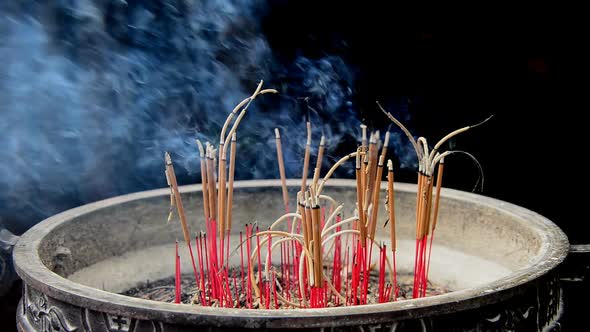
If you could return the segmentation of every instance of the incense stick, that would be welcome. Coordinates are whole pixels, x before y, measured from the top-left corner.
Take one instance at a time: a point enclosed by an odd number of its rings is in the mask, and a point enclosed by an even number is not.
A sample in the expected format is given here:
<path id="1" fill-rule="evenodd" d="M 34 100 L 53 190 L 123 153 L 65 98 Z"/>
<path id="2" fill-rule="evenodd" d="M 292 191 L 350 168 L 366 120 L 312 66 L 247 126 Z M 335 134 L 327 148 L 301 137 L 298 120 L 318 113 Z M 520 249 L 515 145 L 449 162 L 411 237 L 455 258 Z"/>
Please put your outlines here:
<path id="1" fill-rule="evenodd" d="M 203 210 L 206 223 L 209 219 L 209 208 L 207 188 L 207 180 L 206 161 L 205 152 L 203 146 L 198 138 L 196 141 L 199 149 L 200 159 L 201 182 L 202 186 L 201 187 L 203 199 Z"/>
<path id="2" fill-rule="evenodd" d="M 310 155 L 311 139 L 312 132 L 311 131 L 311 124 L 309 121 L 306 123 L 307 133 L 307 138 L 305 147 L 304 160 L 302 175 L 302 179 L 301 190 L 303 192 L 305 192 L 306 183 L 308 172 Z"/>
<path id="3" fill-rule="evenodd" d="M 178 187 L 175 173 L 171 158 L 168 152 L 165 152 L 165 161 L 166 171 L 173 192 L 175 197 L 175 201 L 177 209 L 178 214 L 180 219 L 183 236 L 188 247 L 191 259 L 195 280 L 198 280 L 198 276 L 195 262 L 191 244 L 190 234 L 182 201 Z"/>
<path id="4" fill-rule="evenodd" d="M 387 166 L 388 168 L 388 173 L 387 177 L 388 181 L 387 198 L 388 216 L 388 220 L 390 228 L 390 248 L 394 253 L 396 249 L 396 234 L 395 221 L 394 188 L 394 178 L 393 165 L 391 160 L 388 160 Z"/>
<path id="5" fill-rule="evenodd" d="M 234 133 L 231 140 L 230 158 L 229 173 L 229 179 L 227 199 L 227 214 L 226 212 L 227 227 L 226 227 L 229 232 L 232 228 L 232 219 L 233 203 L 234 181 L 235 170 L 236 150 L 236 134 Z"/>
<path id="6" fill-rule="evenodd" d="M 279 173 L 281 181 L 282 193 L 283 201 L 285 208 L 285 212 L 289 213 L 288 202 L 289 202 L 287 186 L 286 182 L 286 178 L 284 162 L 282 149 L 280 133 L 278 128 L 275 128 L 275 133 L 277 153 L 277 157 L 279 168 Z"/>
<path id="7" fill-rule="evenodd" d="M 374 189 L 372 201 L 372 207 L 370 223 L 370 228 L 369 235 L 372 240 L 376 239 L 375 238 L 375 233 L 377 221 L 377 217 L 379 208 L 379 197 L 381 181 L 383 169 L 384 158 L 380 157 L 377 167 L 377 173 L 375 177 L 374 184 Z"/>
<path id="8" fill-rule="evenodd" d="M 321 170 L 322 164 L 325 147 L 325 138 L 323 134 L 320 139 L 320 142 L 318 150 L 318 154 L 315 168 L 317 168 L 320 172 Z"/>

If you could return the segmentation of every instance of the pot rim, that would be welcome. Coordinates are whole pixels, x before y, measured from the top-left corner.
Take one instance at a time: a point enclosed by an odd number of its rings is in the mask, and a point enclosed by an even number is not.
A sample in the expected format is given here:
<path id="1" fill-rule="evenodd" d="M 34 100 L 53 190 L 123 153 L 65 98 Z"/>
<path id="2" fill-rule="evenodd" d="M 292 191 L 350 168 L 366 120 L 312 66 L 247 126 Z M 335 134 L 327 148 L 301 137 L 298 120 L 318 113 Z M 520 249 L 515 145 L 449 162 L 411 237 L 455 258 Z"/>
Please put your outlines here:
<path id="1" fill-rule="evenodd" d="M 105 291 L 73 282 L 51 271 L 41 261 L 38 251 L 43 238 L 56 228 L 84 214 L 128 202 L 153 197 L 169 195 L 169 188 L 162 188 L 118 196 L 80 206 L 63 212 L 46 219 L 31 228 L 22 235 L 15 247 L 13 254 L 16 271 L 26 284 L 58 300 L 82 307 L 113 314 L 180 324 L 253 327 L 251 328 L 292 327 L 299 325 L 310 327 L 332 326 L 334 319 L 341 319 L 344 325 L 377 323 L 386 318 L 418 318 L 426 315 L 441 314 L 469 309 L 486 304 L 496 303 L 522 291 L 521 286 L 549 272 L 561 263 L 567 255 L 569 245 L 567 237 L 560 228 L 548 219 L 532 211 L 508 202 L 477 194 L 442 187 L 442 194 L 445 198 L 463 201 L 495 209 L 512 216 L 515 222 L 522 223 L 536 232 L 541 240 L 540 253 L 525 266 L 496 281 L 479 286 L 429 297 L 387 303 L 335 308 L 278 310 L 214 308 L 189 305 L 182 305 L 135 298 Z M 248 180 L 235 182 L 234 188 L 281 187 L 280 180 Z M 333 187 L 356 187 L 356 181 L 347 179 L 332 179 L 325 185 Z M 416 193 L 416 184 L 395 182 L 395 190 L 400 192 Z M 180 187 L 181 193 L 201 191 L 201 184 Z M 288 179 L 287 186 L 300 186 L 300 179 Z"/>

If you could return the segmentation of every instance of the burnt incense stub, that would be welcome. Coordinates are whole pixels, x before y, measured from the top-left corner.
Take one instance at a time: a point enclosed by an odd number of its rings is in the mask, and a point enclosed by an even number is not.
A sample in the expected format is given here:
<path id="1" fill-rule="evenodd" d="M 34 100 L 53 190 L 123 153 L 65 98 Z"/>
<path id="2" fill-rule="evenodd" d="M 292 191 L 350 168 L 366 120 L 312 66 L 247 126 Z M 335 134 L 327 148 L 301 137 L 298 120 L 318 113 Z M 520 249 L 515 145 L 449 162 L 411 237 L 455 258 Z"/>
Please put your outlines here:
<path id="1" fill-rule="evenodd" d="M 443 188 L 429 280 L 450 290 L 446 294 L 387 303 L 333 308 L 276 310 L 215 308 L 144 300 L 119 294 L 145 283 L 175 277 L 174 254 L 175 242 L 182 232 L 179 223 L 166 224 L 170 191 L 162 189 L 117 197 L 70 210 L 41 222 L 22 236 L 14 249 L 15 268 L 24 282 L 23 296 L 18 311 L 18 327 L 20 331 L 140 331 L 191 331 L 205 329 L 209 331 L 268 330 L 339 331 L 550 331 L 558 329 L 557 321 L 561 314 L 561 292 L 556 268 L 567 254 L 568 242 L 562 231 L 546 218 L 515 205 L 478 195 Z M 256 221 L 263 230 L 277 218 L 275 206 L 282 206 L 280 181 L 235 181 L 233 224 L 238 225 Z M 395 183 L 395 198 L 399 262 L 398 269 L 409 274 L 413 268 L 416 185 Z M 179 187 L 187 210 L 187 219 L 193 233 L 199 231 L 204 224 L 200 208 L 202 203 L 200 185 Z M 356 201 L 355 181 L 332 179 L 326 184 L 326 191 L 340 203 Z M 194 274 L 189 260 L 183 259 L 181 269 L 185 278 Z M 288 180 L 289 194 L 293 195 L 300 185 L 300 180 Z M 376 231 L 376 240 L 387 240 L 390 234 Z M 181 258 L 189 254 L 181 248 Z M 235 266 L 236 261 L 230 259 L 229 264 Z"/>

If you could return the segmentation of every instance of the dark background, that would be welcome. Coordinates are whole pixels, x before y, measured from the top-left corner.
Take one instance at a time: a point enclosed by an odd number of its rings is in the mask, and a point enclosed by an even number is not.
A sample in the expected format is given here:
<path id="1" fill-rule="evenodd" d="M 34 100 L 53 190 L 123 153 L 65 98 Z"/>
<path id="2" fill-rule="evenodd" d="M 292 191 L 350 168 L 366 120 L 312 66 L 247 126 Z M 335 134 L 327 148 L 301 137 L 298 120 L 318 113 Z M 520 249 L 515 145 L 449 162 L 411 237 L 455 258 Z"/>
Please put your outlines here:
<path id="1" fill-rule="evenodd" d="M 333 52 L 341 54 L 361 69 L 357 86 L 360 114 L 369 124 L 387 121 L 374 106 L 374 101 L 398 97 L 409 99 L 410 125 L 415 135 L 425 135 L 432 142 L 454 128 L 475 123 L 491 114 L 496 116 L 484 125 L 458 138 L 454 144 L 458 148 L 471 152 L 480 160 L 485 172 L 484 194 L 521 205 L 548 217 L 564 229 L 573 243 L 589 243 L 588 224 L 580 218 L 583 194 L 574 193 L 585 186 L 585 169 L 576 160 L 577 151 L 583 151 L 585 127 L 582 117 L 589 104 L 584 100 L 588 62 L 582 41 L 585 37 L 573 11 L 539 5 L 522 8 L 454 8 L 430 6 L 335 4 L 332 2 L 281 2 L 273 7 L 265 21 L 271 46 L 287 56 L 301 50 L 310 54 Z M 449 158 L 445 174 L 446 186 L 471 191 L 476 175 L 475 167 L 467 160 Z M 403 171 L 403 181 L 414 181 L 414 173 Z"/>
<path id="2" fill-rule="evenodd" d="M 483 194 L 524 206 L 551 219 L 566 232 L 572 243 L 590 243 L 585 213 L 586 167 L 583 161 L 586 125 L 582 118 L 587 109 L 585 82 L 589 57 L 583 46 L 587 39 L 574 17 L 574 12 L 538 5 L 522 8 L 440 8 L 430 5 L 382 5 L 366 2 L 273 1 L 268 3 L 257 19 L 259 32 L 264 35 L 278 63 L 290 63 L 299 55 L 314 60 L 328 55 L 341 57 L 355 71 L 355 80 L 351 84 L 355 116 L 372 127 L 383 128 L 388 121 L 374 106 L 375 99 L 391 106 L 395 114 L 401 114 L 415 135 L 426 135 L 431 143 L 453 129 L 478 122 L 493 113 L 492 121 L 452 141 L 454 147 L 471 152 L 482 164 L 485 174 Z M 472 190 L 478 171 L 469 160 L 459 157 L 446 159 L 445 186 L 462 190 Z M 158 180 L 97 193 L 86 199 L 64 195 L 60 202 L 61 209 L 82 204 L 99 198 L 162 186 Z M 17 234 L 28 228 L 17 220 L 20 212 L 3 209 L 3 219 Z M 14 302 L 2 299 L 2 330 L 12 324 Z M 397 181 L 415 182 L 415 171 L 405 168 L 398 171 Z M 290 83 L 289 74 L 270 81 L 278 86 Z M 37 218 L 23 223 L 30 226 L 45 217 L 37 213 Z M 188 184 L 189 178 L 180 174 L 180 180 Z M 293 93 L 292 97 L 306 96 L 302 93 Z M 15 290 L 11 299 L 18 298 Z"/>

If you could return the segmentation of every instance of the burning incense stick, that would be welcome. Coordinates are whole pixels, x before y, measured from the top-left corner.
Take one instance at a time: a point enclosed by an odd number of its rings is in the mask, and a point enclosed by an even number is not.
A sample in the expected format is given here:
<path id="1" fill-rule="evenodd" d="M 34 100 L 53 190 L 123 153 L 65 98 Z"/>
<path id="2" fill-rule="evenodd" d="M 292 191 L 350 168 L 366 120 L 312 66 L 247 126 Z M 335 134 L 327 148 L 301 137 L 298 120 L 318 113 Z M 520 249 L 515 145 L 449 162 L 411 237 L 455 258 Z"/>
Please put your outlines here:
<path id="1" fill-rule="evenodd" d="M 323 134 L 320 139 L 320 142 L 318 150 L 318 154 L 315 168 L 316 168 L 321 171 L 322 164 L 325 147 L 325 137 Z"/>
<path id="2" fill-rule="evenodd" d="M 311 139 L 312 133 L 311 128 L 311 124 L 308 120 L 306 123 L 307 133 L 307 138 L 305 147 L 304 160 L 302 175 L 302 177 L 301 192 L 305 192 L 306 182 L 308 174 L 309 163 L 310 155 Z"/>
<path id="3" fill-rule="evenodd" d="M 387 150 L 389 142 L 390 134 L 388 130 L 385 135 L 385 136 L 381 152 L 381 157 L 386 158 Z"/>
<path id="4" fill-rule="evenodd" d="M 367 126 L 363 124 L 360 125 L 361 131 L 361 147 L 363 152 L 366 152 L 367 150 Z"/>

